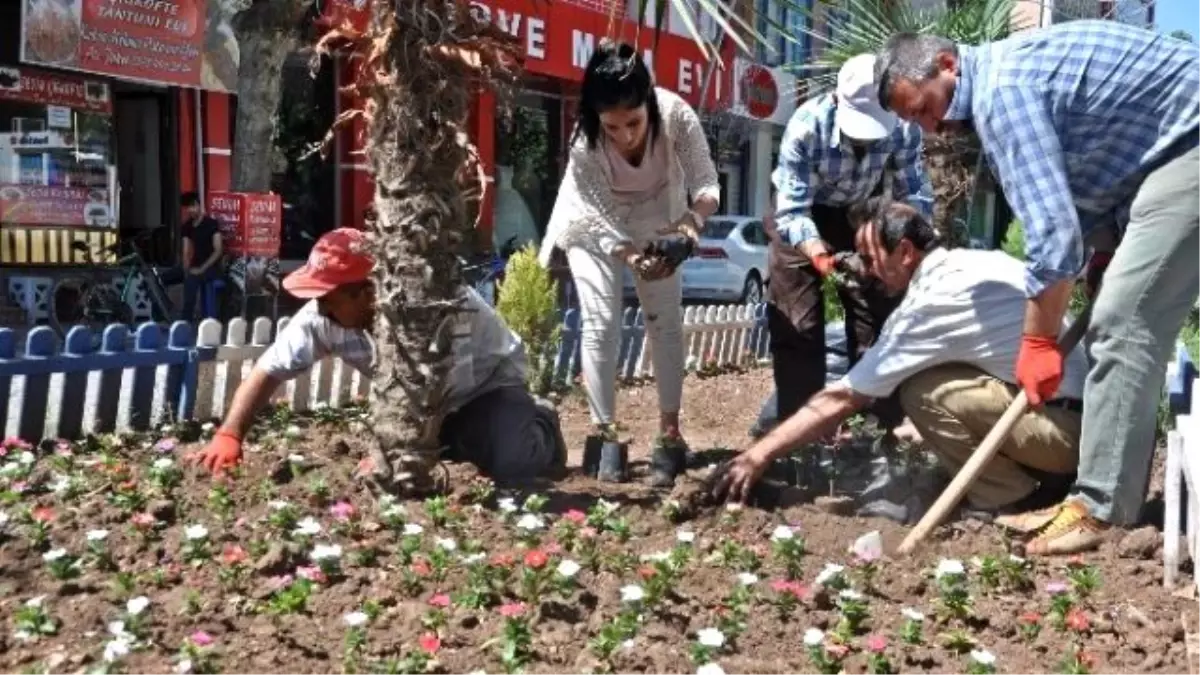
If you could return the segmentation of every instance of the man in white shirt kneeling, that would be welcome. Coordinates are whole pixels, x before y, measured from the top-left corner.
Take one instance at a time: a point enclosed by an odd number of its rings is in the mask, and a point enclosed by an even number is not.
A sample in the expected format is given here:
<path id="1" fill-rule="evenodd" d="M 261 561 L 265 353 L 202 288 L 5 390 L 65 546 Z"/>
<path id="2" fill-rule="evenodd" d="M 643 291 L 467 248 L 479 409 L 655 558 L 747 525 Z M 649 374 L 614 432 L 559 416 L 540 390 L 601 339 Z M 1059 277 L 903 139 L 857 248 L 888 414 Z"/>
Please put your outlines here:
<path id="1" fill-rule="evenodd" d="M 841 380 L 824 388 L 786 421 L 733 460 L 724 474 L 717 477 L 712 488 L 718 498 L 745 501 L 770 462 L 795 448 L 819 440 L 852 414 L 898 389 L 901 406 L 941 464 L 951 473 L 957 472 L 1009 406 L 1019 390 L 1013 370 L 1024 321 L 1025 295 L 1025 264 L 1003 252 L 943 248 L 932 225 L 912 207 L 901 203 L 883 205 L 876 201 L 861 211 L 855 245 L 869 271 L 894 295 L 907 290 L 904 299 L 883 325 L 879 338 Z M 1056 503 L 1067 491 L 1077 469 L 1084 379 L 1089 368 L 1082 347 L 1076 347 L 1066 360 L 1065 376 L 1056 397 L 1024 415 L 966 497 L 968 509 L 996 514 Z"/>
<path id="2" fill-rule="evenodd" d="M 473 463 L 501 483 L 527 479 L 561 467 L 566 459 L 557 414 L 549 403 L 537 400 L 525 388 L 526 359 L 523 344 L 473 289 L 462 287 L 466 305 L 457 318 L 446 402 L 447 415 L 442 424 L 441 441 L 448 448 L 446 458 Z M 195 458 L 214 473 L 237 465 L 242 457 L 242 442 L 256 412 L 267 403 L 279 385 L 308 371 L 317 361 L 334 354 L 367 376 L 373 372 L 375 350 L 369 332 L 374 320 L 375 296 L 370 274 L 373 266 L 362 231 L 343 227 L 327 233 L 316 242 L 307 264 L 284 278 L 283 287 L 294 296 L 310 300 L 295 315 L 255 365 L 249 377 L 238 388 L 225 419 L 207 448 Z"/>

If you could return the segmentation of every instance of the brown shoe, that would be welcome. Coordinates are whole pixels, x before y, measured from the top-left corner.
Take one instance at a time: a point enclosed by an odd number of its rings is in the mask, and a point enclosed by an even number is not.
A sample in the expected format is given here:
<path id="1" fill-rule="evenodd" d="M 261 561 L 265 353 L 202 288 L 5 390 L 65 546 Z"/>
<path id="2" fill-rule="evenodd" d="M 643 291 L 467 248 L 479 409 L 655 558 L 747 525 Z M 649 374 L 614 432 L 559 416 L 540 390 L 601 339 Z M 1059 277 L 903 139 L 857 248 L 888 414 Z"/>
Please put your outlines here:
<path id="1" fill-rule="evenodd" d="M 1050 522 L 1038 531 L 1037 536 L 1026 544 L 1025 551 L 1027 555 L 1059 555 L 1080 553 L 1097 549 L 1103 541 L 1106 533 L 1112 526 L 1098 520 L 1091 516 L 1086 506 L 1077 500 L 1069 499 L 1060 506 L 1057 513 Z"/>
<path id="2" fill-rule="evenodd" d="M 995 518 L 995 524 L 1022 534 L 1029 534 L 1039 530 L 1051 523 L 1063 507 L 1063 503 L 1053 506 L 1036 510 L 1007 515 L 1002 515 Z"/>

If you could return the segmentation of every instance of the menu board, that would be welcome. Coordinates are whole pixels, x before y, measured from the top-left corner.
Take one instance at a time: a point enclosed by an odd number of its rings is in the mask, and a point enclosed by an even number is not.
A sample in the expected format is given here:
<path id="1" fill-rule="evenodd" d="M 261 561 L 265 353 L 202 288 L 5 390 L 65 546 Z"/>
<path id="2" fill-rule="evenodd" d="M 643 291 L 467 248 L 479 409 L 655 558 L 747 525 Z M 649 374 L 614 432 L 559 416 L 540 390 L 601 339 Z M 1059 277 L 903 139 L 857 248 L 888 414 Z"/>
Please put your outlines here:
<path id="1" fill-rule="evenodd" d="M 282 203 L 279 195 L 268 193 L 211 192 L 208 196 L 206 212 L 220 224 L 224 251 L 231 257 L 247 256 L 273 258 L 280 254 L 282 219 Z"/>

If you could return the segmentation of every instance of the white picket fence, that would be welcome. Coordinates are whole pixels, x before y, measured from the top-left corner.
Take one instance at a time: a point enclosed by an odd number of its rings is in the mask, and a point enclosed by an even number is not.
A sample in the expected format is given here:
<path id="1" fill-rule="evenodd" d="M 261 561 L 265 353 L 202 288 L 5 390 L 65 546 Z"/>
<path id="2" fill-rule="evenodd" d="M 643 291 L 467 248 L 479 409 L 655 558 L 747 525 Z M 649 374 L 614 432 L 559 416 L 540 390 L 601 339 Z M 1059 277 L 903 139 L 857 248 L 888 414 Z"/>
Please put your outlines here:
<path id="1" fill-rule="evenodd" d="M 1185 349 L 1180 345 L 1176 359 L 1168 369 L 1168 389 L 1172 405 L 1179 412 L 1175 419 L 1175 428 L 1168 432 L 1164 495 L 1164 585 L 1169 588 L 1176 586 L 1183 552 L 1180 548 L 1181 535 L 1186 531 L 1187 552 L 1192 561 L 1194 582 L 1200 587 L 1200 399 L 1195 388 L 1200 380 L 1194 376 L 1195 370 Z M 1186 528 L 1181 522 L 1181 518 L 1186 518 Z"/>

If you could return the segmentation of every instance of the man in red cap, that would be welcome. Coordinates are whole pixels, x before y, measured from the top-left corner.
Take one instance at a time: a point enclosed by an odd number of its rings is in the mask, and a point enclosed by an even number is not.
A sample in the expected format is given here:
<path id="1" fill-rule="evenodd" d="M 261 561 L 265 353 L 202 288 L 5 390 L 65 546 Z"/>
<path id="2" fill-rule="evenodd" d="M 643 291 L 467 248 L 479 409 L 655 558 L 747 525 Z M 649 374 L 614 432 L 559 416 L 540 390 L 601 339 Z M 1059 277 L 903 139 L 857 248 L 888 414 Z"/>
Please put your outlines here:
<path id="1" fill-rule="evenodd" d="M 370 278 L 373 265 L 363 231 L 343 227 L 327 233 L 316 242 L 307 263 L 283 279 L 283 287 L 294 296 L 310 300 L 295 315 L 256 364 L 248 378 L 238 388 L 224 422 L 196 461 L 215 473 L 237 465 L 242 457 L 242 442 L 257 410 L 267 403 L 280 384 L 309 370 L 316 361 L 333 354 L 365 374 L 372 373 L 375 353 L 369 332 L 375 313 L 374 285 Z M 441 435 L 452 459 L 472 462 L 500 481 L 517 480 L 541 474 L 566 460 L 556 413 L 550 405 L 533 399 L 525 387 L 526 362 L 523 344 L 473 289 L 464 287 L 465 311 L 461 312 L 454 346 L 447 400 L 448 413 Z"/>

